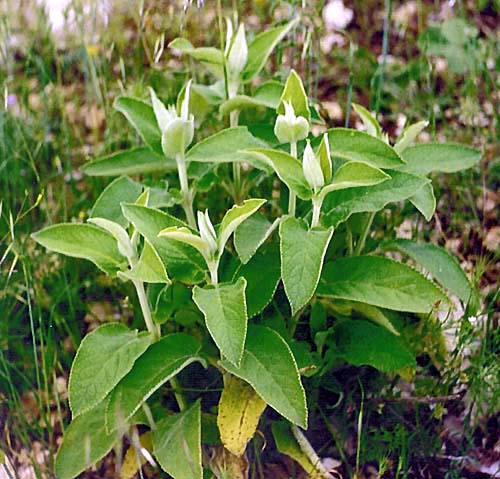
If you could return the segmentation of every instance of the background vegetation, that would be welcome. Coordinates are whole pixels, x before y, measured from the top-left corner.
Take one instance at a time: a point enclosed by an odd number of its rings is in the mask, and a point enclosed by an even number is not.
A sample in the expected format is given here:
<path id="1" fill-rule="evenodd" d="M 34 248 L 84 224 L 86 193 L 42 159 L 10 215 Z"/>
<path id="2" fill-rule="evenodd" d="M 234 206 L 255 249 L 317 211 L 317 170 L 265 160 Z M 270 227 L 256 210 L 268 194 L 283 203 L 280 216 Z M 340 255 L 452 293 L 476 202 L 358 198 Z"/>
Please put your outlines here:
<path id="1" fill-rule="evenodd" d="M 315 98 L 328 126 L 362 126 L 349 107 L 353 101 L 377 112 L 384 129 L 393 139 L 405 123 L 429 118 L 430 125 L 418 140 L 454 141 L 479 147 L 484 153 L 480 166 L 462 173 L 434 178 L 438 208 L 428 224 L 413 211 L 400 211 L 400 215 L 376 216 L 376 235 L 392 234 L 428 240 L 445 247 L 457 256 L 479 294 L 482 314 L 472 317 L 460 310 L 414 333 L 429 348 L 418 358 L 419 370 L 414 380 L 398 384 L 400 395 L 385 394 L 394 378 L 374 374 L 369 368 L 347 368 L 342 387 L 332 388 L 330 406 L 322 412 L 325 423 L 315 425 L 308 436 L 322 456 L 341 463 L 338 470 L 348 478 L 359 465 L 359 477 L 489 477 L 500 470 L 500 404 L 499 261 L 500 109 L 500 6 L 497 1 L 331 1 L 257 1 L 221 2 L 225 14 L 239 16 L 251 33 L 300 12 L 301 24 L 272 57 L 266 76 L 284 81 L 291 66 L 300 72 L 309 93 Z M 187 2 L 69 2 L 62 16 L 49 15 L 49 6 L 31 1 L 0 1 L 0 81 L 3 97 L 0 113 L 0 428 L 0 445 L 20 477 L 52 477 L 53 458 L 68 419 L 67 376 L 77 346 L 84 335 L 104 322 L 119 318 L 130 324 L 140 321 L 133 291 L 109 281 L 90 264 L 48 253 L 28 238 L 30 233 L 46 225 L 85 217 L 109 179 L 85 177 L 78 170 L 87 160 L 140 142 L 123 117 L 112 109 L 113 98 L 123 93 L 146 98 L 148 85 L 173 102 L 183 82 L 192 75 L 203 84 L 202 72 L 167 48 L 169 41 L 182 34 L 197 46 L 218 44 L 217 2 L 206 0 L 203 5 Z M 299 477 L 300 469 L 272 454 L 274 446 L 255 441 L 255 477 Z M 84 477 L 113 477 L 112 457 Z M 207 113 L 201 126 L 208 134 L 214 131 L 215 118 Z M 213 201 L 225 202 L 223 190 Z M 405 400 L 416 393 L 422 401 Z"/>

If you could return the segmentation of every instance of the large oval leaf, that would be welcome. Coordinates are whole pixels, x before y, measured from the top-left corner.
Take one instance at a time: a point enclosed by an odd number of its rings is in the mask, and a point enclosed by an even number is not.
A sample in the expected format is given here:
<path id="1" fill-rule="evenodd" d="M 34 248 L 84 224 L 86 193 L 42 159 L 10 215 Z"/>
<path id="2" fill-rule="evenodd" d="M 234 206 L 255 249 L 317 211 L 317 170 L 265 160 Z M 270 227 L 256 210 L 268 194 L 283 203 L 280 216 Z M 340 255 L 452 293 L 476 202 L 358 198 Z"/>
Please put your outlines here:
<path id="1" fill-rule="evenodd" d="M 204 315 L 207 327 L 212 337 L 223 355 L 234 365 L 240 365 L 243 352 L 247 330 L 247 316 L 245 296 L 246 280 L 240 276 L 234 284 L 226 283 L 211 285 L 201 288 L 197 286 L 193 289 L 193 300 Z"/>
<path id="2" fill-rule="evenodd" d="M 153 441 L 154 453 L 163 470 L 176 479 L 201 479 L 203 475 L 201 448 L 201 415 L 200 402 L 198 401 L 183 412 L 168 417 L 158 422 L 153 433 Z"/>
<path id="3" fill-rule="evenodd" d="M 148 348 L 144 354 L 136 361 L 131 371 L 121 380 L 108 397 L 106 412 L 106 426 L 108 431 L 113 431 L 129 420 L 139 408 L 157 389 L 191 363 L 197 361 L 203 361 L 197 356 L 201 346 L 196 339 L 189 335 L 182 333 L 175 333 L 166 336 Z"/>
<path id="4" fill-rule="evenodd" d="M 63 441 L 57 453 L 55 464 L 55 471 L 58 479 L 70 479 L 74 478 L 101 459 L 111 450 L 113 446 L 120 438 L 116 432 L 108 433 L 105 427 L 105 400 L 92 409 L 74 419 L 64 433 Z"/>
<path id="5" fill-rule="evenodd" d="M 333 343 L 329 344 L 336 349 L 335 353 L 341 356 L 348 362 L 356 366 L 369 365 L 385 372 L 394 371 L 408 367 L 414 367 L 416 363 L 414 357 L 402 342 L 400 338 L 392 334 L 384 328 L 364 320 L 348 320 L 339 322 L 333 329 Z"/>
<path id="6" fill-rule="evenodd" d="M 295 360 L 291 351 L 285 340 L 275 331 L 266 327 L 253 325 L 249 327 L 246 345 L 240 367 L 238 368 L 226 360 L 221 361 L 221 365 L 229 372 L 249 383 L 265 402 L 294 424 L 307 428 L 307 410 L 305 394 Z"/>
<path id="7" fill-rule="evenodd" d="M 367 163 L 378 168 L 398 168 L 404 166 L 405 163 L 393 148 L 382 141 L 364 132 L 352 129 L 342 128 L 334 128 L 327 131 L 330 147 L 332 157 L 338 158 L 351 161 L 358 161 Z M 315 141 L 319 144 L 319 138 Z"/>
<path id="8" fill-rule="evenodd" d="M 163 229 L 176 226 L 186 226 L 175 218 L 159 210 L 139 205 L 127 203 L 122 205 L 122 210 L 124 215 L 145 238 L 150 242 L 154 249 L 159 255 L 164 264 L 169 275 L 178 280 L 186 283 L 193 284 L 198 283 L 204 279 L 206 266 L 203 258 L 199 252 L 191 246 L 184 244 L 172 239 L 157 236 Z"/>
<path id="9" fill-rule="evenodd" d="M 148 347 L 151 343 L 152 337 L 147 333 L 139 334 L 137 330 L 132 331 L 122 324 L 116 323 L 102 325 L 84 338 L 79 347 L 72 365 L 69 382 L 69 401 L 72 413 L 74 418 L 94 407 L 101 402 L 116 385 L 132 368 L 136 360 Z"/>
<path id="10" fill-rule="evenodd" d="M 81 169 L 84 173 L 90 176 L 106 176 L 133 175 L 174 170 L 177 168 L 174 160 L 168 159 L 163 155 L 158 154 L 148 147 L 139 147 L 116 152 L 110 155 L 92 160 L 83 165 Z"/>
<path id="11" fill-rule="evenodd" d="M 450 173 L 459 171 L 470 168 L 479 163 L 481 159 L 481 152 L 478 150 L 465 145 L 444 143 L 445 144 L 432 143 L 428 144 L 422 144 L 409 147 L 402 152 L 402 157 L 408 163 L 403 169 L 408 172 L 422 175 L 426 175 L 432 172 L 441 172 Z"/>
<path id="12" fill-rule="evenodd" d="M 109 233 L 100 228 L 86 224 L 72 223 L 63 223 L 48 227 L 32 234 L 32 238 L 47 249 L 69 256 L 79 258 L 90 260 L 106 273 L 113 275 L 125 265 L 126 261 L 119 251 L 116 239 Z"/>
<path id="13" fill-rule="evenodd" d="M 164 155 L 161 144 L 161 134 L 152 106 L 137 98 L 121 96 L 114 101 L 114 108 L 118 111 L 122 113 L 136 130 L 148 146 L 157 153 L 162 156 Z"/>
<path id="14" fill-rule="evenodd" d="M 338 259 L 325 265 L 317 290 L 318 295 L 361 302 L 393 310 L 420 313 L 428 313 L 440 302 L 447 302 L 447 298 L 437 286 L 422 275 L 408 266 L 384 257 L 374 256 L 357 256 Z"/>
<path id="15" fill-rule="evenodd" d="M 473 291 L 469 281 L 456 258 L 449 254 L 445 249 L 430 243 L 419 243 L 414 241 L 402 239 L 398 239 L 390 242 L 383 245 L 386 250 L 397 250 L 407 255 L 424 268 L 443 286 L 455 294 L 464 302 L 468 302 L 471 298 Z"/>
<path id="16" fill-rule="evenodd" d="M 281 273 L 286 294 L 290 302 L 293 315 L 309 302 L 315 291 L 319 281 L 327 248 L 333 233 L 333 228 L 325 230 L 319 228 L 309 229 L 303 220 L 289 217 L 279 225 L 281 261 Z"/>
<path id="17" fill-rule="evenodd" d="M 353 188 L 332 192 L 326 196 L 322 209 L 323 214 L 322 223 L 336 227 L 341 223 L 347 220 L 352 214 L 362 212 L 376 212 L 380 210 L 390 203 L 405 200 L 413 196 L 421 187 L 430 182 L 428 179 L 418 176 L 394 170 L 389 170 L 385 172 L 390 174 L 391 178 L 379 184 L 373 186 Z"/>

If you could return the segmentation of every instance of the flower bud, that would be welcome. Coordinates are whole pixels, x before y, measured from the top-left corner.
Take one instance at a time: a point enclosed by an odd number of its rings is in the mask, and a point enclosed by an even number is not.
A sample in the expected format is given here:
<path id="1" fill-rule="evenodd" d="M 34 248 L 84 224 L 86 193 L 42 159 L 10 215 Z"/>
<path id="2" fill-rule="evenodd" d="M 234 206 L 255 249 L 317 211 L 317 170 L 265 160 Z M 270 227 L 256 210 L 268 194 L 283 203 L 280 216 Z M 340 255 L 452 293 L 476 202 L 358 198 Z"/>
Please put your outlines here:
<path id="1" fill-rule="evenodd" d="M 292 105 L 290 102 L 284 101 L 285 115 L 278 115 L 275 125 L 274 132 L 280 143 L 293 143 L 305 139 L 309 133 L 309 124 L 306 118 L 300 116 L 296 116 Z"/>
<path id="2" fill-rule="evenodd" d="M 324 186 L 325 182 L 324 176 L 321 167 L 320 160 L 316 157 L 308 140 L 304 151 L 303 158 L 303 169 L 304 175 L 311 188 L 316 192 Z"/>
<path id="3" fill-rule="evenodd" d="M 248 59 L 248 48 L 245 33 L 245 29 L 243 24 L 240 24 L 238 30 L 232 39 L 228 50 L 228 45 L 226 45 L 227 55 L 227 63 L 228 73 L 231 78 L 239 78 L 240 73 L 243 71 Z"/>
<path id="4" fill-rule="evenodd" d="M 218 249 L 217 240 L 217 236 L 215 230 L 211 221 L 207 209 L 204 214 L 200 211 L 197 212 L 198 220 L 198 227 L 201 237 L 207 245 L 208 250 L 210 254 L 216 253 Z"/>

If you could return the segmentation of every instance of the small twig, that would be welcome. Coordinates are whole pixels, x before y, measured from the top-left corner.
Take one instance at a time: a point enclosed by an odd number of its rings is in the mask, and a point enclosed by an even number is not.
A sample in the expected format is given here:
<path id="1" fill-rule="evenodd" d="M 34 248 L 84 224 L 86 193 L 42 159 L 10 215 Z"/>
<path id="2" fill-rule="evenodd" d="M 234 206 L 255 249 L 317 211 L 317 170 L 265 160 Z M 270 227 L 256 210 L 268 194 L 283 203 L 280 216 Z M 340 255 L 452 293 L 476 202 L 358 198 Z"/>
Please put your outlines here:
<path id="1" fill-rule="evenodd" d="M 376 398 L 370 398 L 369 401 L 378 403 L 391 402 L 406 402 L 410 403 L 433 404 L 462 399 L 463 395 L 466 391 L 462 391 L 456 394 L 441 396 L 428 396 L 414 397 L 416 396 L 408 397 L 398 397 L 384 398 L 380 397 Z"/>

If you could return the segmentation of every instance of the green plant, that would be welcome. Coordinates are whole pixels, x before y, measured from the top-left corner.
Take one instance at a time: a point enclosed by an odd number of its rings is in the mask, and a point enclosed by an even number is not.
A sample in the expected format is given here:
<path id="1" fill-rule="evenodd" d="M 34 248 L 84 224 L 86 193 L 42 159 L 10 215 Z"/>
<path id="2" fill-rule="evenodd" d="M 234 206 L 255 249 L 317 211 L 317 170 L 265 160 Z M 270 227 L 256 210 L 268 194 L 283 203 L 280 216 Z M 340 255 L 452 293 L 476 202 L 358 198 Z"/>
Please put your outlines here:
<path id="1" fill-rule="evenodd" d="M 309 133 L 314 114 L 299 75 L 292 70 L 284 85 L 275 81 L 263 83 L 247 95 L 239 95 L 240 88 L 260 72 L 275 45 L 295 25 L 296 20 L 256 36 L 247 47 L 242 25 L 234 36 L 228 22 L 226 49 L 196 48 L 182 38 L 170 45 L 202 62 L 217 78 L 209 87 L 188 82 L 178 95 L 177 104 L 167 108 L 151 89 L 151 104 L 125 95 L 114 102 L 142 138 L 146 145 L 88 162 L 83 169 L 90 176 L 166 174 L 180 185 L 167 190 L 148 186 L 127 176 L 119 176 L 106 187 L 93 207 L 88 223 L 67 223 L 50 226 L 32 235 L 35 240 L 50 250 L 91 261 L 106 274 L 135 286 L 147 331 L 132 330 L 122 323 L 105 324 L 84 337 L 70 370 L 69 395 L 72 418 L 55 463 L 58 478 L 72 478 L 103 457 L 136 425 L 146 425 L 152 430 L 152 452 L 163 469 L 175 478 L 202 478 L 202 426 L 206 437 L 214 414 L 200 406 L 204 397 L 187 395 L 188 368 L 206 368 L 206 375 L 222 377 L 224 385 L 217 416 L 220 439 L 205 440 L 208 447 L 221 441 L 232 456 L 241 457 L 268 405 L 285 419 L 271 422 L 277 449 L 297 460 L 313 474 L 330 477 L 303 433 L 315 404 L 307 405 L 306 396 L 337 364 L 368 365 L 387 373 L 414 367 L 417 348 L 404 333 L 408 315 L 429 315 L 448 304 L 448 297 L 440 285 L 466 303 L 472 302 L 474 290 L 454 258 L 438 246 L 390 238 L 369 238 L 374 216 L 389 204 L 409 201 L 428 218 L 433 216 L 435 200 L 429 174 L 434 171 L 452 172 L 471 167 L 481 159 L 478 151 L 462 145 L 432 144 L 409 146 L 426 123 L 411 125 L 391 147 L 374 116 L 360 106 L 355 107 L 367 127 L 367 132 L 335 127 L 316 138 Z M 230 114 L 230 126 L 200 141 L 193 113 L 200 101 L 217 106 L 223 118 Z M 178 408 L 156 408 L 162 398 L 155 394 L 168 381 L 174 391 Z M 237 202 L 228 210 L 210 198 L 221 184 Z M 405 263 L 388 258 L 384 251 L 395 251 L 427 270 L 435 282 Z M 240 111 L 251 109 L 253 122 L 238 127 Z M 223 477 L 223 466 L 207 460 L 217 477 Z M 275 197 L 289 197 L 285 212 Z M 267 128 L 255 128 L 263 118 L 268 120 Z M 228 175 L 224 164 L 233 164 L 232 175 Z M 251 192 L 262 198 L 243 199 Z M 234 398 L 245 397 L 244 406 Z M 370 254 L 364 254 L 370 240 Z M 212 218 L 221 219 L 215 227 Z"/>

